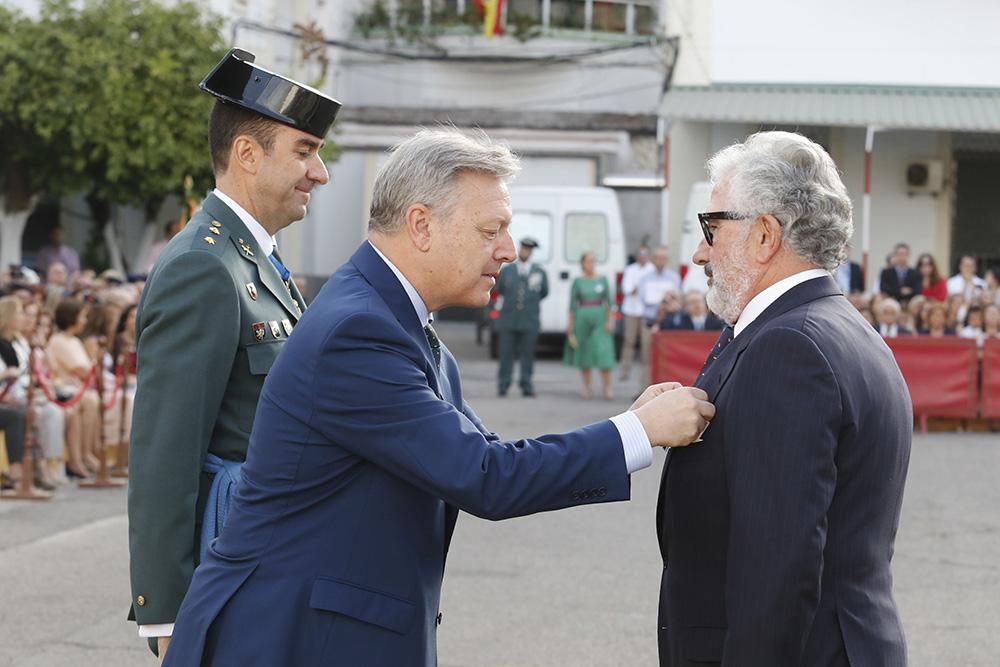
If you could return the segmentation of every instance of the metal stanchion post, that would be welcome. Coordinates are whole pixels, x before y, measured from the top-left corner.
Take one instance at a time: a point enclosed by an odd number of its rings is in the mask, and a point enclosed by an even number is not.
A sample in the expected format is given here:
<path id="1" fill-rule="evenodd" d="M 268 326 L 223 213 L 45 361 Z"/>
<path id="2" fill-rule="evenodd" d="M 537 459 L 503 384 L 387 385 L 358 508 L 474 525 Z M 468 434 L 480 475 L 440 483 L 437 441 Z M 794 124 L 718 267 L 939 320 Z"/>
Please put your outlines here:
<path id="1" fill-rule="evenodd" d="M 104 419 L 105 415 L 104 398 L 103 363 L 105 352 L 105 342 L 102 338 L 99 348 L 96 370 L 96 385 L 99 402 L 99 436 L 100 448 L 98 453 L 99 469 L 96 478 L 92 480 L 84 480 L 78 483 L 79 488 L 97 489 L 112 488 L 121 488 L 123 484 L 111 479 L 107 461 L 105 437 L 105 426 Z"/>
<path id="2" fill-rule="evenodd" d="M 128 478 L 128 462 L 129 444 L 125 436 L 126 426 L 127 389 L 129 378 L 129 360 L 131 355 L 127 352 L 123 352 L 118 360 L 119 366 L 122 370 L 121 390 L 122 394 L 120 402 L 121 410 L 121 416 L 116 463 L 111 472 L 111 476 L 115 478 Z"/>

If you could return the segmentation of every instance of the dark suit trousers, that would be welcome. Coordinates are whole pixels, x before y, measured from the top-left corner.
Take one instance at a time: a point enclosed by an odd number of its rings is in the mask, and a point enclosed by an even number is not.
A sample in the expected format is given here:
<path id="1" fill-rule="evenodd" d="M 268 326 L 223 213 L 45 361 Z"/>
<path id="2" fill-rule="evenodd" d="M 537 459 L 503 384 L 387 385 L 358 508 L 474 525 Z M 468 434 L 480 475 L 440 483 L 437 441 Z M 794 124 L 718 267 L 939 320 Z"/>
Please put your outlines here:
<path id="1" fill-rule="evenodd" d="M 500 364 L 498 375 L 498 388 L 500 392 L 506 392 L 512 383 L 514 359 L 520 359 L 520 368 L 519 385 L 523 391 L 533 391 L 532 379 L 536 345 L 538 337 L 538 332 L 533 330 L 499 330 L 498 347 Z"/>
<path id="2" fill-rule="evenodd" d="M 12 407 L 2 406 L 0 410 L 0 428 L 4 433 L 7 456 L 10 463 L 21 463 L 24 453 L 25 431 L 25 415 L 22 410 Z"/>

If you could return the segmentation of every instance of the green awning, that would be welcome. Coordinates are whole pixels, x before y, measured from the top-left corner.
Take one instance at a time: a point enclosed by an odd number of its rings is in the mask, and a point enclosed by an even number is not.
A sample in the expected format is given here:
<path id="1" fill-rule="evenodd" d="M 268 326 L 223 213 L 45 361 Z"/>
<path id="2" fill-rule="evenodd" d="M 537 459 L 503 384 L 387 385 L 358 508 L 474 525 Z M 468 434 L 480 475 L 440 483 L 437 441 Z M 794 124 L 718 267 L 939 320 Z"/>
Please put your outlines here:
<path id="1" fill-rule="evenodd" d="M 903 86 L 787 84 L 719 84 L 704 87 L 678 86 L 667 91 L 659 113 L 669 119 L 697 121 L 854 127 L 874 126 L 880 129 L 914 129 L 971 132 L 1000 132 L 1000 88 L 907 87 Z"/>

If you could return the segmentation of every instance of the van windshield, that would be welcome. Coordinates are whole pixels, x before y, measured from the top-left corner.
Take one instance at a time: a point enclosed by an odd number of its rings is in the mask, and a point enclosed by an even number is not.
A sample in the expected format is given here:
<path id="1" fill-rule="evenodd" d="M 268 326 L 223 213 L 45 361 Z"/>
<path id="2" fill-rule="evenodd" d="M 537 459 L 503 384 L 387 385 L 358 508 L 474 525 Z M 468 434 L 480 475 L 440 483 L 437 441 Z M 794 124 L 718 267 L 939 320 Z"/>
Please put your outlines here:
<path id="1" fill-rule="evenodd" d="M 532 237 L 538 244 L 533 253 L 530 262 L 535 263 L 545 263 L 550 259 L 552 251 L 552 219 L 548 213 L 540 211 L 514 211 L 509 229 L 515 245 L 518 246 L 521 239 L 525 237 Z"/>
<path id="2" fill-rule="evenodd" d="M 596 212 L 567 213 L 565 228 L 565 260 L 574 263 L 579 262 L 584 252 L 593 252 L 598 263 L 607 261 L 609 249 L 609 233 L 607 217 L 602 213 Z"/>

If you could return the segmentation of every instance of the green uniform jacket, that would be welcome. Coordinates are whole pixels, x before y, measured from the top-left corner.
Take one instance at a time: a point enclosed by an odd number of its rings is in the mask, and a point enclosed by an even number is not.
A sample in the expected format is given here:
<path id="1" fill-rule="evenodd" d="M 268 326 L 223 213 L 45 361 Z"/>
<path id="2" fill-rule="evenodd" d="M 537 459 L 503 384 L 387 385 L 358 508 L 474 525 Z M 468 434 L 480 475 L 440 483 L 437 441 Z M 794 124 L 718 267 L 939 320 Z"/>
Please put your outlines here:
<path id="1" fill-rule="evenodd" d="M 239 217 L 215 195 L 209 196 L 187 226 L 168 244 L 149 275 L 137 313 L 137 384 L 130 444 L 130 473 L 128 502 L 132 607 L 129 618 L 143 625 L 173 623 L 196 566 L 202 513 L 211 476 L 201 471 L 207 451 L 227 460 L 244 461 L 259 394 L 266 376 L 305 304 L 293 283 L 291 295 L 276 270 Z"/>
<path id="2" fill-rule="evenodd" d="M 526 277 L 519 275 L 517 263 L 507 264 L 501 271 L 496 286 L 496 292 L 504 297 L 496 327 L 500 330 L 538 331 L 540 327 L 540 301 L 548 295 L 548 284 L 546 272 L 537 265 L 532 264 Z"/>

